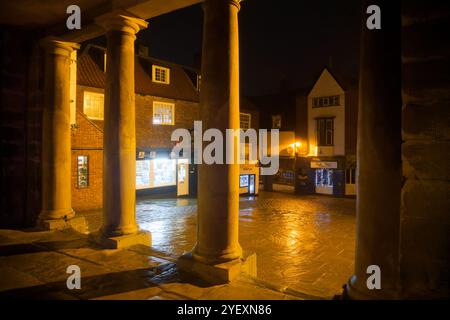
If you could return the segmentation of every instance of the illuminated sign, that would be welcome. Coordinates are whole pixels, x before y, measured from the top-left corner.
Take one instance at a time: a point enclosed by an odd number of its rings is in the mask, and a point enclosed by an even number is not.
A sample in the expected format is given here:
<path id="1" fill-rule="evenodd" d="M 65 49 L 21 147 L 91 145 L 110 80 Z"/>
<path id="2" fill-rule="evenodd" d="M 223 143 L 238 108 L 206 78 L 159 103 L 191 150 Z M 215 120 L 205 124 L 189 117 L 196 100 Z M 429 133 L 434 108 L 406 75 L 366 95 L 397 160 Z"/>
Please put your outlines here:
<path id="1" fill-rule="evenodd" d="M 339 167 L 337 165 L 337 162 L 318 161 L 312 161 L 311 164 L 311 168 L 331 168 L 331 169 Z"/>

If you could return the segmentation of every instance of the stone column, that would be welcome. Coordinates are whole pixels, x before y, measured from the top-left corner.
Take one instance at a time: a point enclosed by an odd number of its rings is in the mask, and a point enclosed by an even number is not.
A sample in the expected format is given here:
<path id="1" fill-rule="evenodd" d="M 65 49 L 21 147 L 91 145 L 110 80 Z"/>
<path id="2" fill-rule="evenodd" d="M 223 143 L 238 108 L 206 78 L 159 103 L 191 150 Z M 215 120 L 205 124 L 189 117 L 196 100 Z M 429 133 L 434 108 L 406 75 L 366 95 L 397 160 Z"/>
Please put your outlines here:
<path id="1" fill-rule="evenodd" d="M 353 299 L 389 299 L 397 297 L 399 277 L 399 233 L 401 177 L 401 39 L 401 18 L 400 5 L 398 1 L 379 0 L 365 2 L 361 47 L 357 155 L 357 228 L 355 273 L 346 286 L 346 294 Z M 381 9 L 381 30 L 372 30 L 366 29 L 366 8 L 370 5 L 378 5 Z M 372 273 L 368 274 L 366 269 L 371 265 L 378 265 L 381 271 L 381 289 L 368 290 L 367 280 Z"/>
<path id="2" fill-rule="evenodd" d="M 98 19 L 97 23 L 106 28 L 107 46 L 107 59 L 105 97 L 104 128 L 103 181 L 103 225 L 97 239 L 104 247 L 118 248 L 140 243 L 150 245 L 150 234 L 139 231 L 136 221 L 135 212 L 136 185 L 136 143 L 135 120 L 135 79 L 134 75 L 135 69 L 134 65 L 135 61 L 134 42 L 136 38 L 135 34 L 140 30 L 147 27 L 147 22 L 140 19 L 120 14 L 111 14 Z"/>
<path id="3" fill-rule="evenodd" d="M 186 257 L 179 260 L 179 267 L 213 282 L 226 282 L 232 280 L 242 269 L 243 255 L 238 240 L 239 208 L 239 165 L 235 160 L 235 164 L 215 164 L 211 165 L 203 164 L 199 165 L 198 180 L 198 215 L 197 242 L 190 261 L 186 262 Z M 218 128 L 222 133 L 225 139 L 225 129 L 239 129 L 240 125 L 239 106 L 239 51 L 238 28 L 238 12 L 240 8 L 239 0 L 206 0 L 203 5 L 204 13 L 202 60 L 202 86 L 200 94 L 201 113 L 204 131 L 210 128 Z"/>
<path id="4" fill-rule="evenodd" d="M 75 214 L 71 206 L 71 146 L 70 111 L 70 60 L 71 52 L 79 48 L 77 44 L 58 40 L 54 38 L 45 38 L 40 42 L 45 51 L 45 73 L 42 139 L 42 208 L 38 224 L 47 229 L 59 229 L 67 227 L 69 219 L 73 218 Z"/>

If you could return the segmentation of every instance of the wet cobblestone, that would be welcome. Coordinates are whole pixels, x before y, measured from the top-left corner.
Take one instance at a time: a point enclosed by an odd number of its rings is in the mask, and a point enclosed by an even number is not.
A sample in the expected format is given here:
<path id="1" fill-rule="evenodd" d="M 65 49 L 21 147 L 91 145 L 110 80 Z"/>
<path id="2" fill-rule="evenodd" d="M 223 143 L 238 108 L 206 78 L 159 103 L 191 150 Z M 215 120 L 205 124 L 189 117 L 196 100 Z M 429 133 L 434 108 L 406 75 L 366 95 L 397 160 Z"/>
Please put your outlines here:
<path id="1" fill-rule="evenodd" d="M 355 234 L 355 200 L 322 196 L 297 196 L 292 194 L 263 192 L 257 197 L 241 197 L 240 202 L 240 242 L 245 251 L 257 253 L 258 278 L 276 285 L 283 289 L 288 288 L 315 296 L 329 297 L 339 292 L 352 273 L 354 262 Z M 191 250 L 195 244 L 196 230 L 196 214 L 197 208 L 195 199 L 163 199 L 141 198 L 137 200 L 136 210 L 137 220 L 141 228 L 152 232 L 153 249 L 174 259 L 180 255 Z M 97 212 L 86 213 L 91 230 L 98 228 L 101 222 L 101 214 Z"/>

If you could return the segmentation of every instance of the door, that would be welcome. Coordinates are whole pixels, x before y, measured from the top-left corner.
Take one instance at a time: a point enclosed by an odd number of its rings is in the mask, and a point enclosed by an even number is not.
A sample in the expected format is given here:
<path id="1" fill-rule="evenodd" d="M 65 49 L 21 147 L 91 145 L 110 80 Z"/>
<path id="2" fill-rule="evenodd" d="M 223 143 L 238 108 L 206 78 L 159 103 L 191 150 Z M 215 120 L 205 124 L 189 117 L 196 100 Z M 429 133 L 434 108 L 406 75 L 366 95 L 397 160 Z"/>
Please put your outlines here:
<path id="1" fill-rule="evenodd" d="M 177 173 L 177 195 L 179 196 L 188 195 L 189 193 L 189 166 L 188 159 L 180 159 L 178 160 Z"/>
<path id="2" fill-rule="evenodd" d="M 248 192 L 249 194 L 254 195 L 255 193 L 255 175 L 249 175 L 249 181 Z"/>
<path id="3" fill-rule="evenodd" d="M 318 169 L 316 170 L 315 189 L 316 193 L 321 194 L 325 194 L 332 195 L 333 193 L 333 170 L 331 169 Z"/>

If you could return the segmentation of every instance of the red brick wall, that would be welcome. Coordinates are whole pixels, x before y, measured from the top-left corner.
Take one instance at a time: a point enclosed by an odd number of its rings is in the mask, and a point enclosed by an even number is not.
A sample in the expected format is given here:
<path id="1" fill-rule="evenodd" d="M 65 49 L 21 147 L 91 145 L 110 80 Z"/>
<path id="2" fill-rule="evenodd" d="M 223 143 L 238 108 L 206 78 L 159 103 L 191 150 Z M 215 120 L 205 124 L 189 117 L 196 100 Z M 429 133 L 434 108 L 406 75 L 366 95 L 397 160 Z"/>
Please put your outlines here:
<path id="1" fill-rule="evenodd" d="M 172 131 L 178 128 L 193 129 L 195 119 L 196 120 L 200 120 L 200 112 L 199 103 L 186 101 L 169 99 L 150 96 L 136 95 L 136 140 L 138 148 L 171 148 L 174 144 L 171 140 Z M 158 101 L 171 103 L 175 103 L 175 125 L 153 125 L 152 121 L 153 111 L 153 101 Z"/>
<path id="2" fill-rule="evenodd" d="M 95 209 L 101 208 L 103 200 L 102 197 L 103 188 L 102 184 L 103 166 L 103 135 L 102 128 L 88 118 L 82 113 L 83 109 L 83 93 L 86 88 L 78 85 L 77 92 L 77 99 L 76 128 L 72 128 L 72 177 L 71 181 L 72 185 L 72 206 L 75 211 Z M 77 183 L 77 157 L 83 155 L 88 156 L 88 166 L 89 180 L 88 187 L 84 188 L 78 188 Z M 89 88 L 89 91 L 102 92 L 101 90 Z"/>
<path id="3" fill-rule="evenodd" d="M 83 103 L 84 91 L 98 92 L 103 93 L 103 89 L 94 88 L 82 86 L 77 86 L 77 101 L 76 128 L 72 129 L 72 207 L 76 210 L 86 210 L 102 208 L 102 198 L 103 150 L 103 125 L 102 121 L 93 121 L 88 119 L 83 112 Z M 173 144 L 170 139 L 173 131 L 177 128 L 184 128 L 189 129 L 193 128 L 194 120 L 200 120 L 200 112 L 199 103 L 148 96 L 136 95 L 136 128 L 137 148 L 171 148 Z M 153 105 L 154 100 L 158 101 L 175 103 L 175 126 L 157 125 L 152 125 Z M 77 188 L 77 157 L 81 155 L 87 155 L 89 159 L 89 186 L 86 188 Z"/>
<path id="4" fill-rule="evenodd" d="M 72 150 L 72 206 L 75 211 L 80 211 L 84 210 L 97 209 L 102 207 L 103 201 L 102 194 L 103 190 L 102 186 L 103 164 L 103 150 Z M 83 155 L 88 157 L 88 172 L 89 174 L 88 187 L 84 188 L 78 188 L 77 183 L 77 157 Z"/>

